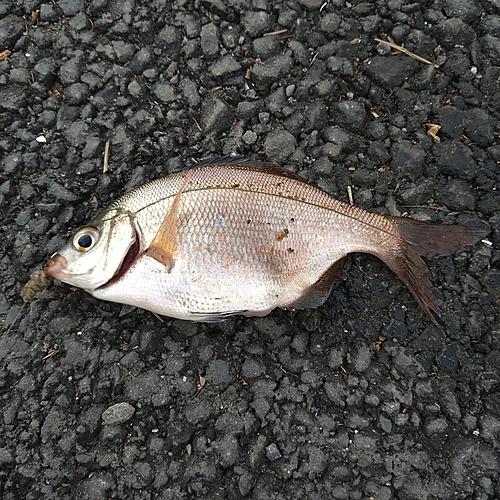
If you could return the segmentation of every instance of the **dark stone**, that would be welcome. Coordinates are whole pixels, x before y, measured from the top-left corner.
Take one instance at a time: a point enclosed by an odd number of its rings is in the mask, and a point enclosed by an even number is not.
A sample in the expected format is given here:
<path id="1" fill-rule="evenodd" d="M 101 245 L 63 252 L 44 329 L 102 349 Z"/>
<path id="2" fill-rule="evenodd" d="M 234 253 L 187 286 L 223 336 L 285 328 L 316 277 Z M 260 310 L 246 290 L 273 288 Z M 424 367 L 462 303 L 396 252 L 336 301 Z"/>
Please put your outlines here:
<path id="1" fill-rule="evenodd" d="M 319 24 L 318 29 L 324 33 L 330 35 L 334 35 L 338 30 L 341 24 L 341 20 L 340 16 L 336 13 L 330 12 L 323 15 Z"/>
<path id="2" fill-rule="evenodd" d="M 432 31 L 438 43 L 443 46 L 447 50 L 452 50 L 456 45 L 469 46 L 475 38 L 475 33 L 473 29 L 460 18 L 456 16 L 456 18 L 447 19 L 435 26 Z"/>
<path id="3" fill-rule="evenodd" d="M 370 160 L 376 165 L 382 165 L 387 163 L 391 159 L 391 154 L 383 143 L 379 141 L 374 141 L 370 143 L 367 152 L 367 154 Z"/>
<path id="4" fill-rule="evenodd" d="M 446 61 L 443 67 L 443 71 L 452 78 L 458 78 L 465 74 L 471 74 L 470 71 L 472 65 L 469 58 L 468 51 L 462 48 L 456 48 L 448 52 Z"/>
<path id="5" fill-rule="evenodd" d="M 122 40 L 112 41 L 112 46 L 116 55 L 116 60 L 121 63 L 128 62 L 132 58 L 136 51 L 134 45 L 130 43 L 126 43 Z"/>
<path id="6" fill-rule="evenodd" d="M 180 51 L 181 37 L 178 28 L 168 25 L 167 24 L 160 32 L 157 37 L 157 42 L 158 46 L 164 49 L 170 55 L 175 55 Z"/>
<path id="7" fill-rule="evenodd" d="M 267 446 L 265 450 L 267 458 L 271 461 L 273 462 L 281 458 L 282 456 L 275 443 L 271 443 L 271 444 Z"/>
<path id="8" fill-rule="evenodd" d="M 469 180 L 473 178 L 475 174 L 476 166 L 469 148 L 460 142 L 455 140 L 456 141 L 443 142 L 434 146 L 433 150 L 436 163 L 442 172 L 447 175 L 457 176 L 464 179 Z"/>
<path id="9" fill-rule="evenodd" d="M 423 170 L 425 158 L 425 152 L 421 145 L 412 143 L 408 141 L 401 141 L 394 144 L 392 148 L 392 157 L 391 168 L 403 176 L 413 181 L 414 181 L 421 177 Z"/>
<path id="10" fill-rule="evenodd" d="M 233 378 L 232 371 L 230 366 L 228 362 L 224 360 L 211 360 L 208 367 L 206 372 L 206 376 L 207 382 L 215 387 L 220 390 L 225 388 L 232 382 Z"/>
<path id="11" fill-rule="evenodd" d="M 482 146 L 488 146 L 494 143 L 494 126 L 493 121 L 487 113 L 481 109 L 476 108 L 465 111 L 464 116 L 464 126 L 465 134 L 468 138 Z"/>
<path id="12" fill-rule="evenodd" d="M 25 30 L 25 25 L 23 19 L 17 17 L 11 16 L 7 16 L 0 20 L 0 52 L 4 50 L 8 49 L 12 50 L 17 41 L 23 34 Z"/>
<path id="13" fill-rule="evenodd" d="M 41 4 L 40 7 L 40 17 L 41 21 L 54 21 L 58 20 L 59 16 L 58 12 L 53 4 Z"/>
<path id="14" fill-rule="evenodd" d="M 217 136 L 221 134 L 231 126 L 233 115 L 233 111 L 229 108 L 225 102 L 216 97 L 209 96 L 202 101 L 200 116 L 200 125 L 205 133 Z"/>
<path id="15" fill-rule="evenodd" d="M 442 354 L 437 359 L 437 363 L 440 368 L 444 370 L 448 370 L 449 371 L 455 369 L 458 363 L 458 353 L 457 344 L 453 343 L 446 346 Z"/>
<path id="16" fill-rule="evenodd" d="M 243 28 L 250 37 L 255 37 L 260 36 L 270 30 L 270 18 L 268 13 L 263 11 L 247 11 L 244 15 L 242 21 Z"/>
<path id="17" fill-rule="evenodd" d="M 475 207 L 476 197 L 472 188 L 468 182 L 460 179 L 454 179 L 446 182 L 446 184 L 435 191 L 435 198 L 437 202 L 444 205 L 451 210 L 468 210 L 472 211 Z"/>
<path id="18" fill-rule="evenodd" d="M 491 215 L 498 211 L 498 207 L 500 206 L 500 192 L 496 191 L 493 191 L 483 194 L 477 204 L 478 210 L 485 214 Z"/>
<path id="19" fill-rule="evenodd" d="M 453 106 L 443 106 L 439 108 L 438 115 L 438 123 L 441 127 L 440 132 L 454 139 L 458 139 L 463 133 L 463 127 L 464 113 L 460 110 Z"/>
<path id="20" fill-rule="evenodd" d="M 339 126 L 353 132 L 359 132 L 363 128 L 366 117 L 366 112 L 363 104 L 355 101 L 342 101 L 333 106 L 332 112 L 331 112 L 334 118 L 334 122 Z"/>
<path id="21" fill-rule="evenodd" d="M 377 55 L 366 62 L 363 65 L 366 72 L 375 79 L 375 80 L 386 88 L 391 90 L 402 85 L 409 77 L 413 75 L 418 68 L 418 63 L 414 59 L 407 57 L 386 57 Z"/>
<path id="22" fill-rule="evenodd" d="M 255 58 L 259 58 L 264 60 L 277 55 L 281 51 L 281 47 L 279 43 L 278 38 L 274 36 L 268 36 L 264 37 L 255 38 L 252 43 L 254 55 Z"/>
<path id="23" fill-rule="evenodd" d="M 284 162 L 291 156 L 295 149 L 296 145 L 296 140 L 294 136 L 287 131 L 283 130 L 276 130 L 267 135 L 264 144 L 264 151 L 268 160 L 279 164 Z"/>
<path id="24" fill-rule="evenodd" d="M 288 74 L 292 67 L 293 61 L 289 53 L 284 53 L 286 54 L 279 55 L 267 60 L 262 64 L 255 64 L 251 73 L 251 80 L 254 81 L 259 90 L 264 90 L 270 88 L 272 84 L 277 82 Z"/>
<path id="25" fill-rule="evenodd" d="M 2 97 L 0 100 L 0 109 L 12 113 L 17 113 L 20 109 L 25 107 L 26 105 L 27 90 L 23 86 L 11 85 L 12 86 L 3 87 L 2 93 Z"/>
<path id="26" fill-rule="evenodd" d="M 53 58 L 47 58 L 40 61 L 35 65 L 34 70 L 36 80 L 42 84 L 46 87 L 50 88 L 57 79 L 58 66 Z"/>
<path id="27" fill-rule="evenodd" d="M 225 78 L 229 76 L 242 71 L 242 67 L 239 62 L 236 61 L 232 55 L 226 55 L 212 64 L 209 69 L 210 73 L 217 78 Z"/>
<path id="28" fill-rule="evenodd" d="M 81 83 L 75 83 L 66 88 L 64 96 L 65 100 L 68 105 L 78 105 L 83 103 L 87 101 L 90 94 L 89 88 L 87 84 Z"/>
<path id="29" fill-rule="evenodd" d="M 84 0 L 62 0 L 57 4 L 62 13 L 66 16 L 74 16 L 83 10 L 84 6 Z"/>
<path id="30" fill-rule="evenodd" d="M 466 23 L 470 25 L 479 19 L 481 15 L 481 8 L 479 4 L 474 0 L 443 0 L 442 4 L 446 15 L 452 18 L 455 17 L 460 18 Z"/>

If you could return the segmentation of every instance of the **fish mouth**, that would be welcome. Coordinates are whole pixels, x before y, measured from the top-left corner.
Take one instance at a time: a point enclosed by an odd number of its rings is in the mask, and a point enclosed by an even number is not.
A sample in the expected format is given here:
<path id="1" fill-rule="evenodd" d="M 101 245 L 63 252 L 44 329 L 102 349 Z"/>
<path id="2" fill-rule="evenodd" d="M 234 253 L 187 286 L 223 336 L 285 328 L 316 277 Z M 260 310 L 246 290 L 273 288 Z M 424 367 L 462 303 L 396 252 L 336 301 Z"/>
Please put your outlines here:
<path id="1" fill-rule="evenodd" d="M 129 249 L 122 262 L 118 270 L 112 278 L 108 281 L 102 285 L 95 289 L 102 289 L 120 280 L 123 276 L 129 269 L 135 261 L 140 251 L 140 244 L 139 239 L 137 234 L 134 242 Z"/>
<path id="2" fill-rule="evenodd" d="M 48 260 L 47 264 L 46 273 L 53 278 L 63 281 L 66 274 L 67 260 L 61 254 L 56 254 Z"/>

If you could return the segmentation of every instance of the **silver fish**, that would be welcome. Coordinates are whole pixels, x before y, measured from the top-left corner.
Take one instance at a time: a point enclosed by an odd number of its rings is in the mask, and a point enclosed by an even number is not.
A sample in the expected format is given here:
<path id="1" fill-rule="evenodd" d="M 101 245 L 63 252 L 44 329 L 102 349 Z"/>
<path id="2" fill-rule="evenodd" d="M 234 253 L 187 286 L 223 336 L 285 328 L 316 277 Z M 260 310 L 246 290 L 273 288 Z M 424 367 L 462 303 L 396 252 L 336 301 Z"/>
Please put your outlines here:
<path id="1" fill-rule="evenodd" d="M 438 302 L 428 275 L 429 269 L 421 258 L 448 254 L 477 241 L 489 232 L 483 228 L 431 224 L 374 214 L 338 201 L 324 192 L 274 164 L 236 158 L 225 157 L 200 163 L 193 168 L 151 182 L 124 195 L 72 237 L 70 242 L 48 261 L 47 274 L 71 285 L 82 288 L 97 298 L 140 307 L 156 313 L 187 320 L 214 322 L 236 315 L 264 316 L 277 307 L 295 309 L 320 306 L 327 299 L 334 281 L 340 277 L 344 257 L 350 252 L 365 252 L 377 256 L 391 268 L 405 284 L 431 320 L 438 318 Z"/>

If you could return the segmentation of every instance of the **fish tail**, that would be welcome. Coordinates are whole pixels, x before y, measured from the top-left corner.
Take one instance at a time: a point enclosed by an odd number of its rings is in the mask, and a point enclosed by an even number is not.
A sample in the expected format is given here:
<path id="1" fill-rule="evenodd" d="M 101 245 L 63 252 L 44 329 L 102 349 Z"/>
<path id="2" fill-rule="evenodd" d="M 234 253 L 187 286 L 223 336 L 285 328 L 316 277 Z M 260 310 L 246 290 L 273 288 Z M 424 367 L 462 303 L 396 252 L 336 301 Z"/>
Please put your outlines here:
<path id="1" fill-rule="evenodd" d="M 468 245 L 474 244 L 488 233 L 489 229 L 472 227 L 424 223 L 403 218 L 391 218 L 395 223 L 398 236 L 396 245 L 391 245 L 390 250 L 379 256 L 410 290 L 416 300 L 428 316 L 434 323 L 438 323 L 439 315 L 439 303 L 436 292 L 429 277 L 430 273 L 428 266 L 421 257 L 429 257 L 450 254 Z"/>

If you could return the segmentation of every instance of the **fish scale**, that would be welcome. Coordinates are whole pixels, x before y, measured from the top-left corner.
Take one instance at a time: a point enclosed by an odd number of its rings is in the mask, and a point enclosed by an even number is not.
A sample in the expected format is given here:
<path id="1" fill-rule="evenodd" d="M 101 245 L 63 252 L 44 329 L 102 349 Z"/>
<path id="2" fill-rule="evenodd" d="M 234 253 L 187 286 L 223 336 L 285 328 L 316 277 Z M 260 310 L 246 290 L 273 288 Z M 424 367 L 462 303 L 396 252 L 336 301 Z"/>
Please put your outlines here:
<path id="1" fill-rule="evenodd" d="M 333 282 L 341 275 L 341 261 L 350 252 L 366 252 L 378 256 L 402 279 L 433 322 L 438 314 L 437 300 L 428 275 L 428 268 L 420 257 L 447 254 L 476 241 L 488 232 L 483 228 L 424 224 L 406 219 L 381 216 L 341 202 L 276 165 L 239 158 L 224 158 L 201 163 L 193 168 L 151 182 L 124 195 L 74 236 L 73 240 L 48 262 L 47 271 L 49 275 L 86 290 L 97 298 L 138 306 L 168 316 L 199 321 L 219 321 L 236 314 L 261 317 L 277 307 L 299 309 L 321 305 L 327 298 Z"/>

